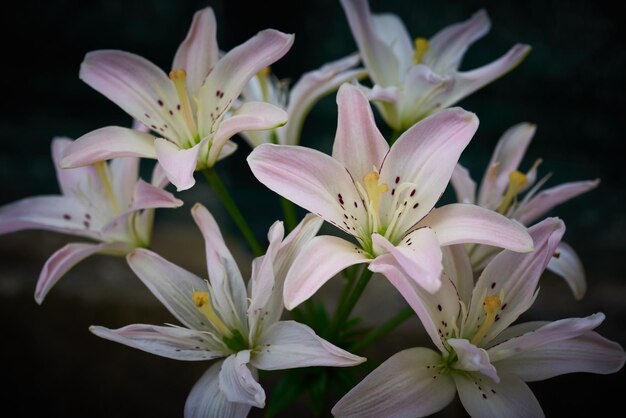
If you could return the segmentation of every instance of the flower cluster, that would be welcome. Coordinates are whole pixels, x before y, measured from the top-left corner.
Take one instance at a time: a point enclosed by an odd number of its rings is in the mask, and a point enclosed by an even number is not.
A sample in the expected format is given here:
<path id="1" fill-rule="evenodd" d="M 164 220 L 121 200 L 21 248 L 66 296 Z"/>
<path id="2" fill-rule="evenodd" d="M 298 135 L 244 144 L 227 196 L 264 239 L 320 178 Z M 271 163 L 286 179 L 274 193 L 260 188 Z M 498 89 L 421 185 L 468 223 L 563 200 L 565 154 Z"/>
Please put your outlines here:
<path id="1" fill-rule="evenodd" d="M 526 383 L 574 372 L 613 373 L 621 369 L 626 359 L 624 348 L 593 331 L 605 318 L 603 313 L 548 322 L 515 323 L 536 302 L 539 280 L 547 268 L 563 277 L 578 300 L 583 297 L 587 286 L 581 261 L 571 247 L 560 240 L 566 229 L 562 219 L 544 216 L 557 205 L 596 187 L 600 180 L 579 181 L 541 190 L 549 176 L 538 179 L 539 160 L 525 173 L 518 170 L 536 127 L 523 122 L 509 129 L 497 145 L 479 188 L 458 160 L 480 126 L 477 115 L 452 105 L 514 68 L 531 50 L 527 45 L 515 45 L 499 59 L 471 71 L 458 70 L 467 47 L 487 33 L 491 24 L 484 10 L 427 38 L 412 39 L 397 15 L 371 13 L 367 0 L 340 0 L 359 51 L 306 73 L 292 86 L 275 76 L 270 66 L 290 51 L 295 36 L 268 28 L 228 52 L 220 51 L 216 39 L 216 19 L 211 7 L 197 12 L 168 73 L 138 55 L 116 50 L 89 51 L 80 68 L 80 79 L 125 110 L 136 122 L 132 128 L 113 126 L 99 128 L 76 139 L 54 138 L 51 153 L 62 195 L 31 197 L 0 207 L 0 234 L 29 229 L 47 229 L 91 240 L 68 244 L 52 255 L 43 267 L 34 294 L 40 304 L 54 285 L 75 265 L 94 253 L 122 256 L 139 279 L 181 324 L 135 324 L 116 329 L 93 325 L 89 330 L 100 337 L 170 359 L 212 362 L 187 396 L 184 417 L 246 417 L 252 407 L 265 408 L 266 396 L 258 371 L 288 370 L 283 376 L 293 382 L 298 369 L 318 366 L 307 376 L 313 380 L 322 375 L 319 400 L 334 387 L 339 400 L 331 410 L 336 417 L 417 417 L 437 413 L 457 396 L 471 417 L 543 417 L 541 406 Z M 184 203 L 165 188 L 171 183 L 178 192 L 195 186 L 195 172 L 203 173 L 255 253 L 250 278 L 245 280 L 220 231 L 218 220 L 199 202 L 190 211 L 204 241 L 208 277 L 201 278 L 149 249 L 155 209 L 178 208 Z M 415 347 L 398 352 L 363 377 L 361 350 L 394 327 L 365 332 L 350 314 L 374 273 L 386 279 L 408 304 L 396 322 L 417 316 L 436 348 Z M 260 243 L 215 170 L 216 163 L 238 150 L 232 138 L 237 134 L 247 142 L 247 164 L 260 183 L 281 196 L 284 221 L 276 221 L 267 231 L 267 246 Z M 320 98 L 336 92 L 337 128 L 331 155 L 299 144 L 307 113 Z M 344 278 L 344 290 L 333 315 L 325 304 L 310 299 L 332 277 Z M 150 183 L 138 178 L 140 158 L 156 160 Z M 459 202 L 443 205 L 438 203 L 450 183 Z M 392 134 L 386 139 L 377 126 L 372 103 Z M 317 235 L 324 220 L 333 226 L 329 235 Z M 309 388 L 301 381 L 291 389 L 297 395 Z M 309 212 L 299 221 L 294 204 Z M 328 385 L 328 375 L 344 383 Z"/>

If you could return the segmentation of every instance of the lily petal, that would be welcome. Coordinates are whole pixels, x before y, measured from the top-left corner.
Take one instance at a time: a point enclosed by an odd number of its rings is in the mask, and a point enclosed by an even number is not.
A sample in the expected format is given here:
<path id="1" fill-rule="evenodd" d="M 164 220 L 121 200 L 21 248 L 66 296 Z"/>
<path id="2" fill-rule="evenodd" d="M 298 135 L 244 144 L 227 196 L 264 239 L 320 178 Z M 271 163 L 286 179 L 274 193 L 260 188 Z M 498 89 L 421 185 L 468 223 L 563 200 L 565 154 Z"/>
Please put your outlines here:
<path id="1" fill-rule="evenodd" d="M 223 344 L 219 344 L 214 340 L 207 336 L 206 332 L 192 330 L 180 327 L 160 326 L 141 324 L 133 324 L 114 330 L 99 326 L 89 326 L 90 331 L 99 337 L 150 353 L 171 359 L 189 361 L 203 361 L 228 356 L 228 350 Z"/>
<path id="2" fill-rule="evenodd" d="M 452 92 L 442 104 L 443 108 L 447 107 L 456 103 L 467 96 L 504 75 L 521 63 L 531 50 L 530 46 L 522 44 L 516 44 L 504 55 L 498 59 L 484 66 L 470 71 L 457 73 L 455 79 L 455 87 Z"/>
<path id="3" fill-rule="evenodd" d="M 191 211 L 195 222 L 200 230 L 204 239 L 208 273 L 210 282 L 214 293 L 213 302 L 225 322 L 235 329 L 239 328 L 239 324 L 244 322 L 248 305 L 245 285 L 239 269 L 231 253 L 227 247 L 216 221 L 207 209 L 200 204 L 196 203 Z"/>
<path id="4" fill-rule="evenodd" d="M 57 282 L 64 275 L 74 266 L 86 258 L 96 253 L 100 253 L 107 252 L 123 254 L 132 250 L 132 247 L 124 243 L 108 243 L 98 244 L 76 243 L 70 243 L 55 252 L 45 263 L 39 276 L 35 292 L 35 299 L 38 304 L 42 303 L 46 295 Z"/>
<path id="5" fill-rule="evenodd" d="M 249 40 L 226 53 L 215 65 L 199 91 L 199 131 L 203 137 L 215 131 L 214 126 L 220 123 L 224 114 L 230 107 L 232 103 L 240 94 L 247 81 L 262 69 L 280 59 L 292 46 L 294 37 L 272 29 L 268 29 L 260 32 Z"/>
<path id="6" fill-rule="evenodd" d="M 185 39 L 178 48 L 173 61 L 172 69 L 184 69 L 186 73 L 187 88 L 191 92 L 192 96 L 196 96 L 202 84 L 212 68 L 218 60 L 219 51 L 216 38 L 216 20 L 212 8 L 208 7 L 198 11 L 194 15 L 192 24 Z"/>
<path id="7" fill-rule="evenodd" d="M 469 306 L 472 292 L 474 288 L 474 278 L 471 263 L 464 245 L 450 245 L 441 247 L 443 258 L 442 256 L 443 271 L 452 282 L 458 293 L 459 299 L 464 303 L 466 307 Z"/>
<path id="8" fill-rule="evenodd" d="M 182 149 L 173 143 L 163 138 L 157 138 L 154 142 L 154 148 L 156 152 L 156 156 L 164 171 L 165 171 L 170 182 L 176 186 L 178 192 L 189 189 L 196 183 L 193 175 L 197 165 L 198 157 L 201 147 L 205 145 L 204 141 L 188 149 Z"/>
<path id="9" fill-rule="evenodd" d="M 543 216 L 556 206 L 597 187 L 599 183 L 598 179 L 595 180 L 566 183 L 555 187 L 543 190 L 533 197 L 527 202 L 519 207 L 519 208 L 512 216 L 524 224 L 531 223 Z"/>
<path id="10" fill-rule="evenodd" d="M 338 121 L 336 134 L 333 147 L 332 156 L 344 165 L 355 181 L 362 181 L 365 176 L 372 171 L 373 167 L 380 167 L 386 154 L 389 150 L 388 144 L 376 126 L 373 113 L 369 102 L 363 93 L 355 86 L 348 84 L 343 84 L 337 93 L 338 115 Z"/>
<path id="11" fill-rule="evenodd" d="M 517 376 L 505 373 L 500 373 L 500 382 L 496 384 L 486 379 L 479 380 L 471 380 L 462 375 L 453 373 L 452 376 L 456 384 L 461 402 L 471 417 L 497 418 L 504 417 L 511 418 L 544 417 L 543 412 L 536 398 L 528 386 Z"/>
<path id="12" fill-rule="evenodd" d="M 137 120 L 148 126 L 154 125 L 154 129 L 165 126 L 165 112 L 169 109 L 175 109 L 178 102 L 178 97 L 175 89 L 170 79 L 160 68 L 142 57 L 131 53 L 117 50 L 100 50 L 87 53 L 80 67 L 79 77 L 90 86 L 108 98 Z M 168 131 L 174 127 L 170 126 Z"/>
<path id="13" fill-rule="evenodd" d="M 355 227 L 364 229 L 367 221 L 367 216 L 358 193 L 352 179 L 343 165 L 333 158 L 319 151 L 308 148 L 296 146 L 281 146 L 270 144 L 262 144 L 254 149 L 247 159 L 249 165 L 256 178 L 268 188 L 309 211 L 316 214 L 349 234 L 354 234 L 351 225 L 345 221 L 352 222 L 350 216 L 357 218 Z M 307 171 L 301 168 L 307 166 Z"/>
<path id="14" fill-rule="evenodd" d="M 433 210 L 415 226 L 418 227 L 431 227 L 436 233 L 441 246 L 471 242 L 496 246 L 519 252 L 530 252 L 533 248 L 532 240 L 524 226 L 493 211 L 474 205 L 458 203 L 446 205 Z"/>
<path id="15" fill-rule="evenodd" d="M 472 344 L 468 340 L 464 339 L 451 338 L 447 340 L 448 344 L 453 348 L 459 359 L 454 364 L 454 368 L 458 370 L 463 370 L 473 372 L 478 372 L 485 376 L 489 377 L 494 382 L 498 384 L 500 380 L 496 368 L 492 365 L 487 351 Z"/>
<path id="16" fill-rule="evenodd" d="M 453 108 L 440 111 L 416 124 L 401 135 L 390 150 L 380 171 L 381 183 L 395 184 L 397 176 L 400 182 L 415 183 L 415 192 L 411 197 L 417 204 L 413 210 L 409 210 L 402 219 L 402 225 L 398 226 L 398 230 L 407 230 L 427 214 L 434 206 L 447 186 L 455 166 L 461 153 L 469 142 L 478 127 L 478 120 L 476 116 L 459 108 Z M 390 208 L 392 199 L 383 199 L 381 203 L 381 215 L 390 218 L 395 214 Z M 391 221 L 383 222 L 388 225 Z"/>
<path id="17" fill-rule="evenodd" d="M 558 256 L 552 257 L 548 264 L 547 269 L 564 278 L 577 300 L 581 300 L 586 291 L 587 286 L 584 269 L 581 261 L 578 257 L 573 248 L 564 242 L 560 242 L 555 251 Z"/>
<path id="18" fill-rule="evenodd" d="M 213 138 L 207 162 L 208 167 L 213 166 L 218 159 L 224 143 L 234 135 L 242 131 L 248 131 L 272 129 L 284 125 L 288 119 L 287 113 L 283 110 L 271 104 L 262 102 L 245 102 L 232 116 L 225 119 L 221 122 L 218 129 Z"/>
<path id="19" fill-rule="evenodd" d="M 63 168 L 73 168 L 92 164 L 96 162 L 119 157 L 138 157 L 156 159 L 157 155 L 155 150 L 154 143 L 155 138 L 149 134 L 126 128 L 113 126 L 109 126 L 95 130 L 82 136 L 67 147 L 59 164 Z"/>
<path id="20" fill-rule="evenodd" d="M 247 367 L 250 360 L 250 350 L 243 350 L 225 359 L 219 374 L 219 384 L 220 388 L 225 394 L 227 398 L 230 402 L 234 402 L 241 403 L 261 408 L 265 406 L 265 393 L 263 389 L 257 381 L 257 374 L 256 369 Z"/>
<path id="21" fill-rule="evenodd" d="M 183 205 L 183 201 L 177 198 L 172 194 L 160 188 L 154 186 L 140 179 L 136 184 L 132 198 L 132 202 L 131 211 L 136 211 L 155 208 L 175 208 Z"/>
<path id="22" fill-rule="evenodd" d="M 133 195 L 136 189 L 139 176 L 139 171 L 140 159 L 135 157 L 114 158 L 108 165 L 107 169 L 110 173 L 110 181 L 113 194 L 122 207 L 129 207 L 133 201 Z"/>
<path id="23" fill-rule="evenodd" d="M 145 249 L 137 249 L 126 256 L 129 266 L 148 288 L 171 313 L 188 328 L 198 330 L 211 330 L 217 334 L 217 330 L 213 329 L 202 312 L 197 308 L 192 299 L 192 295 L 196 291 L 206 289 L 207 285 L 202 279 L 170 262 L 153 252 Z"/>
<path id="24" fill-rule="evenodd" d="M 458 202 L 473 204 L 476 202 L 476 184 L 472 179 L 467 169 L 458 163 L 457 164 L 454 169 L 450 180 L 451 184 L 455 191 Z"/>
<path id="25" fill-rule="evenodd" d="M 75 193 L 79 184 L 87 179 L 97 178 L 97 174 L 94 167 L 90 166 L 86 166 L 72 169 L 65 169 L 60 167 L 60 162 L 65 151 L 73 142 L 71 139 L 63 137 L 56 137 L 52 140 L 51 151 L 58 182 L 63 195 L 68 196 L 73 196 Z"/>
<path id="26" fill-rule="evenodd" d="M 353 243 L 334 236 L 315 236 L 295 260 L 285 279 L 284 290 L 284 303 L 286 308 L 290 310 L 309 298 L 324 284 L 336 274 L 345 268 L 356 264 L 369 262 L 369 259 Z"/>
<path id="27" fill-rule="evenodd" d="M 442 362 L 440 354 L 426 348 L 412 348 L 397 353 L 384 362 L 349 392 L 333 407 L 332 412 L 334 416 L 344 418 L 371 418 L 386 417 L 391 418 L 428 416 L 442 409 L 452 401 L 456 393 L 453 381 L 449 374 L 440 374 L 436 366 Z"/>
<path id="28" fill-rule="evenodd" d="M 208 417 L 233 418 L 246 418 L 252 406 L 246 404 L 231 402 L 228 400 L 224 392 L 220 389 L 219 382 L 219 375 L 224 361 L 218 361 L 211 366 L 194 385 L 186 400 L 184 411 L 184 418 L 204 418 Z"/>
<path id="29" fill-rule="evenodd" d="M 315 366 L 345 367 L 360 364 L 367 359 L 352 354 L 328 342 L 315 334 L 314 330 L 303 324 L 293 321 L 281 321 L 276 323 L 264 332 L 258 343 L 259 349 L 253 355 L 251 361 L 252 365 L 262 370 L 277 370 Z"/>

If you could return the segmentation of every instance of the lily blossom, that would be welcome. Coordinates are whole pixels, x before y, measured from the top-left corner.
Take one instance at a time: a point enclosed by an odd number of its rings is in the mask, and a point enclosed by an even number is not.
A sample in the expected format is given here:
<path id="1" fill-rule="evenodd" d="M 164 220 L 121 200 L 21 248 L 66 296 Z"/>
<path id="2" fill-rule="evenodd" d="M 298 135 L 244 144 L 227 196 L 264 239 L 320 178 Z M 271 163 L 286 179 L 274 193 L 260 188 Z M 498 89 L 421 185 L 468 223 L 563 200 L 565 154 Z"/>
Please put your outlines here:
<path id="1" fill-rule="evenodd" d="M 158 160 L 171 182 L 180 190 L 189 189 L 195 183 L 193 171 L 212 167 L 217 161 L 234 152 L 236 146 L 228 140 L 238 132 L 246 130 L 271 129 L 287 123 L 286 112 L 266 102 L 245 102 L 234 111 L 230 108 L 250 78 L 262 69 L 282 57 L 290 48 L 293 42 L 293 36 L 269 29 L 260 32 L 249 40 L 220 57 L 216 39 L 216 21 L 211 7 L 196 13 L 187 37 L 177 50 L 169 76 L 154 64 L 137 55 L 117 50 L 102 50 L 88 53 L 81 66 L 79 78 L 117 104 L 134 118 L 152 130 L 153 134 L 113 126 L 101 128 L 82 136 L 67 151 L 60 164 L 65 168 L 80 166 L 120 156 L 136 156 Z"/>
<path id="2" fill-rule="evenodd" d="M 489 32 L 491 24 L 487 13 L 482 9 L 466 21 L 448 26 L 429 39 L 417 38 L 413 43 L 409 34 L 399 17 L 392 14 L 371 14 L 367 0 L 341 0 L 347 19 L 363 60 L 374 85 L 372 89 L 362 87 L 378 107 L 386 123 L 395 130 L 403 131 L 428 115 L 452 105 L 510 71 L 520 63 L 530 51 L 530 46 L 516 43 L 507 53 L 491 63 L 469 71 L 459 71 L 462 59 L 469 46 Z"/>
<path id="3" fill-rule="evenodd" d="M 269 103 L 286 110 L 289 120 L 286 125 L 271 130 L 249 131 L 240 132 L 252 148 L 264 143 L 275 143 L 283 145 L 299 145 L 302 127 L 307 114 L 317 101 L 329 93 L 337 90 L 339 86 L 345 82 L 364 77 L 367 73 L 361 68 L 353 68 L 361 61 L 357 53 L 340 59 L 326 64 L 320 68 L 306 73 L 289 89 L 287 80 L 281 80 L 271 73 L 269 66 L 262 70 L 248 82 L 242 93 L 242 98 L 247 101 L 255 100 Z"/>
<path id="4" fill-rule="evenodd" d="M 602 323 L 605 315 L 597 313 L 584 318 L 572 318 L 549 322 L 531 322 L 510 326 L 514 321 L 531 306 L 537 295 L 537 284 L 564 231 L 564 224 L 556 218 L 549 218 L 529 229 L 535 243 L 535 251 L 523 254 L 506 250 L 497 255 L 484 270 L 472 291 L 473 277 L 466 253 L 460 251 L 454 254 L 455 275 L 444 274 L 441 289 L 434 294 L 428 294 L 397 270 L 391 269 L 385 273 L 416 312 L 439 352 L 426 348 L 410 348 L 392 356 L 357 385 L 336 404 L 332 411 L 336 417 L 421 417 L 435 413 L 450 403 L 458 392 L 462 404 L 471 417 L 543 417 L 543 411 L 526 382 L 537 381 L 572 372 L 613 373 L 622 368 L 626 359 L 626 355 L 620 344 L 608 340 L 592 330 Z M 456 291 L 469 285 L 470 292 Z"/>
<path id="5" fill-rule="evenodd" d="M 96 253 L 115 255 L 125 255 L 137 247 L 147 247 L 150 242 L 155 208 L 172 208 L 181 206 L 183 202 L 164 190 L 167 183 L 159 166 L 155 166 L 151 185 L 139 178 L 139 158 L 121 158 L 74 169 L 61 169 L 58 164 L 62 154 L 72 143 L 72 139 L 59 137 L 52 140 L 52 156 L 62 194 L 26 198 L 0 207 L 0 234 L 36 229 L 48 230 L 90 239 L 99 243 L 69 243 L 57 251 L 47 260 L 40 274 L 35 291 L 35 300 L 41 304 L 45 296 L 64 274 L 82 260 Z"/>
<path id="6" fill-rule="evenodd" d="M 318 337 L 312 329 L 294 321 L 279 321 L 283 311 L 282 296 L 282 284 L 287 270 L 302 248 L 318 231 L 322 221 L 313 216 L 308 216 L 283 240 L 284 231 L 282 222 L 276 222 L 268 232 L 269 246 L 266 254 L 253 260 L 252 273 L 247 290 L 240 272 L 211 214 L 199 203 L 192 210 L 192 214 L 205 239 L 209 281 L 204 280 L 147 250 L 141 249 L 129 254 L 127 258 L 130 266 L 151 291 L 182 324 L 163 326 L 136 324 L 114 330 L 92 325 L 91 331 L 101 337 L 168 358 L 189 361 L 220 359 L 209 368 L 195 385 L 187 399 L 185 407 L 185 417 L 245 417 L 252 406 L 263 408 L 265 401 L 265 392 L 257 381 L 257 369 L 274 370 L 313 366 L 353 366 L 366 360 L 351 354 Z"/>
<path id="7" fill-rule="evenodd" d="M 533 243 L 525 228 L 501 215 L 474 205 L 458 204 L 432 209 L 446 187 L 459 156 L 477 129 L 478 121 L 475 115 L 458 108 L 440 112 L 418 123 L 401 135 L 391 149 L 377 128 L 369 102 L 358 88 L 350 84 L 340 86 L 337 96 L 339 117 L 332 157 L 305 147 L 264 144 L 254 149 L 247 159 L 253 174 L 270 189 L 320 217 L 356 238 L 358 245 L 336 236 L 318 236 L 313 238 L 288 274 L 285 285 L 285 302 L 288 309 L 293 308 L 316 292 L 326 281 L 346 267 L 361 263 L 370 263 L 370 270 L 389 263 L 400 266 L 406 274 L 430 292 L 436 291 L 440 286 L 441 246 L 469 242 L 476 242 L 522 251 L 530 251 Z"/>
<path id="8" fill-rule="evenodd" d="M 599 183 L 599 179 L 564 183 L 541 191 L 550 174 L 537 181 L 537 169 L 542 160 L 537 160 L 526 174 L 519 171 L 519 166 L 536 131 L 536 126 L 529 123 L 520 123 L 508 129 L 498 142 L 478 190 L 467 169 L 458 164 L 453 173 L 451 181 L 459 202 L 473 203 L 498 212 L 525 225 L 531 225 L 558 205 L 596 188 Z M 558 256 L 551 259 L 548 265 L 549 270 L 563 277 L 577 299 L 582 299 L 587 287 L 583 265 L 573 248 L 565 242 L 561 242 L 555 252 Z M 475 269 L 482 269 L 499 250 L 489 246 L 478 246 L 470 250 L 472 263 Z M 519 196 L 525 192 L 523 199 Z"/>

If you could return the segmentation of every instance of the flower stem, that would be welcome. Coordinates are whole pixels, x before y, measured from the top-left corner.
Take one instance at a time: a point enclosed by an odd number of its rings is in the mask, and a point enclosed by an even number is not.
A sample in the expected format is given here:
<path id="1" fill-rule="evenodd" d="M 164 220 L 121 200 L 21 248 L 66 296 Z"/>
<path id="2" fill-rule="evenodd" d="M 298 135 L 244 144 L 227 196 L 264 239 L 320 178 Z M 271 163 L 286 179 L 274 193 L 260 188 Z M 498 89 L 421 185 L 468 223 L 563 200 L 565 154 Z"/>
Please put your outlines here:
<path id="1" fill-rule="evenodd" d="M 214 168 L 209 168 L 202 171 L 207 181 L 218 196 L 222 203 L 248 243 L 255 256 L 259 256 L 264 254 L 264 249 L 256 238 L 253 232 L 247 223 L 241 212 L 229 193 L 227 188 L 217 173 Z"/>
<path id="2" fill-rule="evenodd" d="M 341 327 L 349 317 L 354 307 L 358 301 L 373 274 L 365 265 L 364 268 L 359 279 L 350 293 L 345 299 L 344 303 L 339 304 L 331 326 L 331 334 L 337 334 Z M 351 282 L 346 285 L 349 286 Z"/>
<path id="3" fill-rule="evenodd" d="M 296 210 L 294 204 L 290 201 L 281 196 L 280 197 L 280 201 L 283 213 L 285 225 L 286 233 L 290 232 L 296 227 L 298 222 Z"/>
<path id="4" fill-rule="evenodd" d="M 404 321 L 412 316 L 414 312 L 412 308 L 406 307 L 393 317 L 376 329 L 371 332 L 361 340 L 350 347 L 349 351 L 354 352 L 358 352 L 368 346 L 368 345 L 382 337 L 403 323 Z"/>

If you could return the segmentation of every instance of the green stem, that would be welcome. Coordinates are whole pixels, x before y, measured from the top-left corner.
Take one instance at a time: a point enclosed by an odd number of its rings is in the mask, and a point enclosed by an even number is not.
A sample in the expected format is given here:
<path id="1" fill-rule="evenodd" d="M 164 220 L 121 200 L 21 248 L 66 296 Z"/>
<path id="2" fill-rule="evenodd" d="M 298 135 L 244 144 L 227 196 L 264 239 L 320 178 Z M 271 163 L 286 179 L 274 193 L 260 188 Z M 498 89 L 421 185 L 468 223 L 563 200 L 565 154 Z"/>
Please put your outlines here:
<path id="1" fill-rule="evenodd" d="M 255 256 L 263 255 L 265 251 L 255 236 L 230 194 L 227 188 L 217 173 L 214 168 L 209 168 L 202 171 L 207 181 L 218 196 L 225 208 L 243 235 L 253 252 Z"/>
<path id="2" fill-rule="evenodd" d="M 393 129 L 389 140 L 389 144 L 392 145 L 395 143 L 395 142 L 404 131 L 401 129 Z"/>
<path id="3" fill-rule="evenodd" d="M 288 233 L 294 229 L 297 225 L 298 221 L 297 217 L 296 208 L 294 204 L 290 201 L 281 196 L 280 197 L 280 201 L 283 212 L 284 219 L 285 225 L 286 233 Z"/>
<path id="4" fill-rule="evenodd" d="M 349 352 L 358 352 L 367 347 L 368 345 L 382 337 L 393 330 L 400 325 L 407 319 L 411 317 L 414 313 L 413 308 L 407 307 L 376 329 L 371 332 L 361 340 L 350 347 Z"/>
<path id="5" fill-rule="evenodd" d="M 343 305 L 339 305 L 331 326 L 331 333 L 336 335 L 345 322 L 349 317 L 354 307 L 358 301 L 373 274 L 365 265 L 364 269 L 360 277 Z"/>

